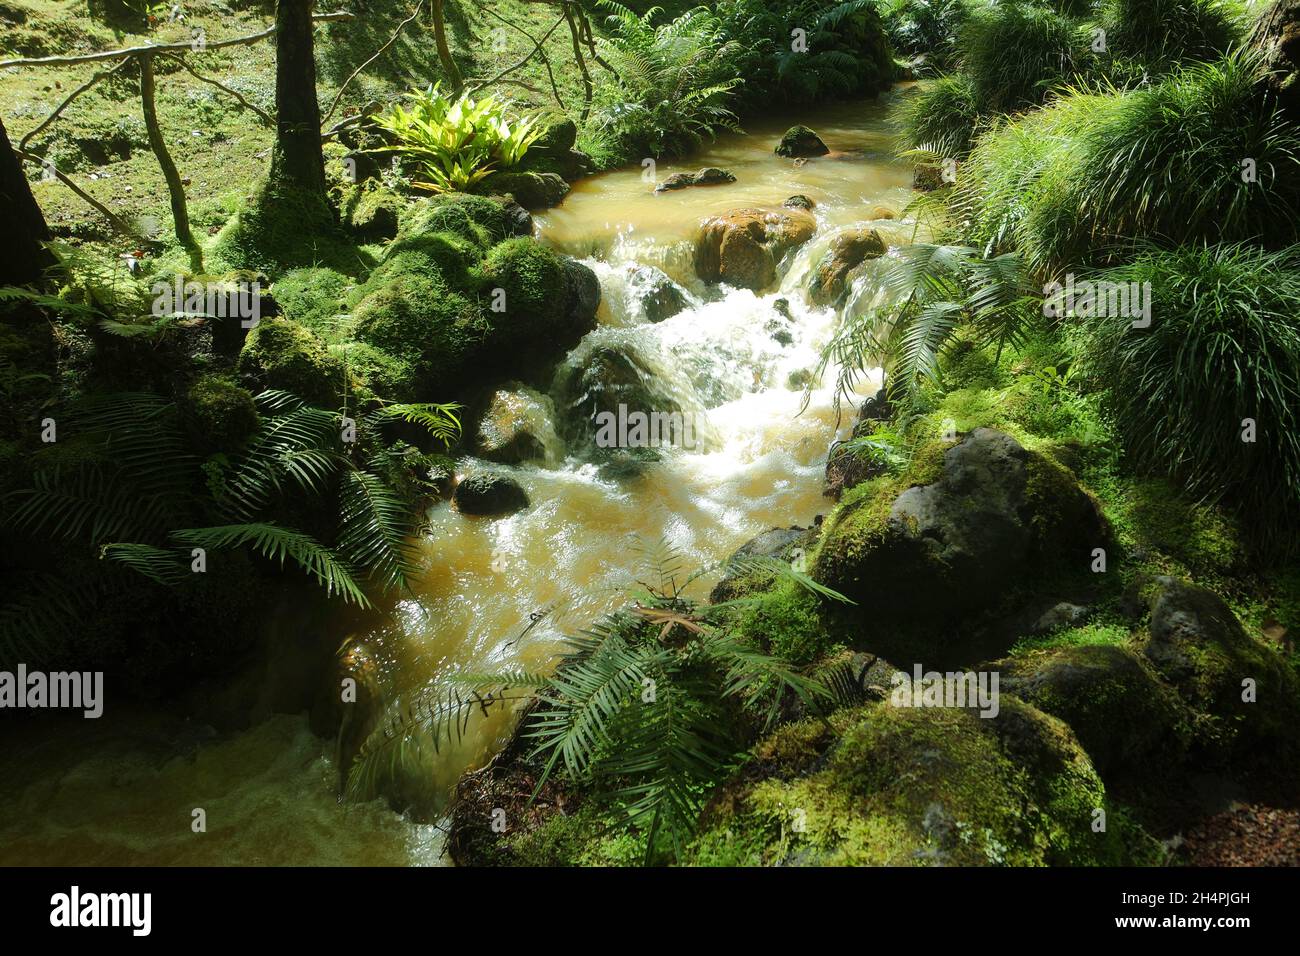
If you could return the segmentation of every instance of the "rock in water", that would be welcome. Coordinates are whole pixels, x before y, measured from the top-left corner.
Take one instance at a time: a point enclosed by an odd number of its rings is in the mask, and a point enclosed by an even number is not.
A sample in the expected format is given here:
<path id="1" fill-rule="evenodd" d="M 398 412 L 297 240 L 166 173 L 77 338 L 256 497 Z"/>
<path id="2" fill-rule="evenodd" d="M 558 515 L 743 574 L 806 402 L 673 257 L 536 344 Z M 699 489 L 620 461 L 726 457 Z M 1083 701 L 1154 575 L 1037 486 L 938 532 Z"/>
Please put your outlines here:
<path id="1" fill-rule="evenodd" d="M 786 253 L 807 241 L 816 231 L 816 221 L 810 213 L 796 209 L 767 210 L 743 209 L 704 219 L 694 258 L 695 271 L 701 280 L 711 283 L 722 282 L 759 293 L 775 283 L 777 265 Z"/>
<path id="2" fill-rule="evenodd" d="M 812 157 L 826 155 L 830 150 L 815 131 L 805 126 L 797 125 L 789 129 L 782 137 L 775 149 L 775 153 L 779 156 L 789 158 Z"/>
<path id="3" fill-rule="evenodd" d="M 836 236 L 831 247 L 815 269 L 808 290 L 809 300 L 814 305 L 821 306 L 838 304 L 847 290 L 847 276 L 855 268 L 867 260 L 879 258 L 886 254 L 888 247 L 877 231 L 873 229 L 859 229 Z"/>
<path id="4" fill-rule="evenodd" d="M 460 512 L 464 514 L 491 517 L 501 517 L 529 508 L 530 502 L 525 491 L 515 480 L 504 475 L 488 472 L 478 472 L 467 476 L 458 483 L 453 494 L 453 501 Z"/>
<path id="5" fill-rule="evenodd" d="M 683 311 L 689 304 L 686 294 L 662 271 L 652 266 L 638 264 L 630 267 L 628 275 L 628 287 L 633 297 L 640 305 L 646 319 L 653 323 L 661 322 Z"/>
<path id="6" fill-rule="evenodd" d="M 729 172 L 715 167 L 700 168 L 696 173 L 675 173 L 656 186 L 655 191 L 657 193 L 682 189 L 697 186 L 703 186 L 727 184 L 735 182 L 737 178 Z"/>
<path id="7" fill-rule="evenodd" d="M 494 393 L 480 421 L 477 434 L 475 453 L 486 460 L 507 464 L 517 464 L 532 460 L 543 460 L 546 456 L 545 443 L 539 435 L 540 418 L 543 414 L 539 399 L 523 392 L 503 389 Z"/>

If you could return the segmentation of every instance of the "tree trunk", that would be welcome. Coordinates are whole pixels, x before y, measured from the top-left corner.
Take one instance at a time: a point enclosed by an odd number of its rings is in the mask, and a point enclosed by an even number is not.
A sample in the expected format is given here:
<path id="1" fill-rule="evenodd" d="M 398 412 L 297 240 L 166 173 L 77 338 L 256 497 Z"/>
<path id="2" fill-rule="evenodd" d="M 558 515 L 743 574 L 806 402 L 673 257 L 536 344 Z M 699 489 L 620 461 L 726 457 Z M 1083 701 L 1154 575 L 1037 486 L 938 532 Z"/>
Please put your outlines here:
<path id="1" fill-rule="evenodd" d="M 452 94 L 459 94 L 463 85 L 463 81 L 459 71 L 451 55 L 447 39 L 444 12 L 444 0 L 431 0 L 431 7 L 437 53 Z"/>
<path id="2" fill-rule="evenodd" d="M 593 82 L 582 52 L 580 31 L 571 4 L 566 0 L 562 4 L 562 10 L 567 22 L 571 35 L 573 52 L 584 84 L 584 105 L 579 121 L 581 125 L 586 123 L 590 113 L 593 96 Z"/>
<path id="3" fill-rule="evenodd" d="M 276 82 L 277 136 L 272 161 L 271 180 L 274 185 L 296 187 L 326 199 L 326 190 L 313 47 L 312 10 L 313 0 L 278 0 L 276 11 Z"/>
<path id="4" fill-rule="evenodd" d="M 1249 44 L 1261 52 L 1270 75 L 1266 86 L 1275 95 L 1290 119 L 1300 122 L 1300 0 L 1275 0 L 1271 7 L 1259 17 L 1249 37 Z"/>
<path id="5" fill-rule="evenodd" d="M 183 183 L 173 160 L 166 146 L 156 115 L 153 57 L 149 55 L 138 56 L 140 71 L 140 86 L 143 115 L 149 144 L 157 159 L 168 188 L 176 236 L 189 255 L 192 268 L 200 274 L 203 270 L 202 251 L 191 231 Z"/>
<path id="6" fill-rule="evenodd" d="M 40 286 L 44 284 L 46 270 L 56 262 L 44 244 L 51 238 L 43 215 L 32 194 L 19 159 L 12 149 L 3 124 L 0 119 L 0 221 L 5 224 L 9 252 L 0 257 L 0 286 Z"/>

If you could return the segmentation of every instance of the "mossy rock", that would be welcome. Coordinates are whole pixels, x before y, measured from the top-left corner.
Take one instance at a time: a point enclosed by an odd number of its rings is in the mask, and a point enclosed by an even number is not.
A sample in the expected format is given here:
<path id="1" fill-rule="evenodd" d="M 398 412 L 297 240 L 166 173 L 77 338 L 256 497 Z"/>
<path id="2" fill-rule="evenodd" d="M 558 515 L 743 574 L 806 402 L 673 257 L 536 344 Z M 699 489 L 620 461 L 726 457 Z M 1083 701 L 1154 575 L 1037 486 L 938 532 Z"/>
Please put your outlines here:
<path id="1" fill-rule="evenodd" d="M 831 151 L 814 130 L 806 126 L 796 125 L 785 132 L 775 148 L 776 155 L 788 158 L 813 157 L 825 155 Z"/>
<path id="2" fill-rule="evenodd" d="M 274 280 L 294 269 L 325 264 L 349 275 L 366 269 L 367 262 L 353 243 L 344 236 L 336 224 L 333 212 L 323 198 L 302 190 L 269 181 L 263 184 L 219 233 L 212 247 L 213 260 L 231 268 L 262 272 Z"/>
<path id="3" fill-rule="evenodd" d="M 259 427 L 260 417 L 251 392 L 241 387 L 229 376 L 218 374 L 206 374 L 195 380 L 186 391 L 184 407 L 191 434 L 198 446 L 209 452 L 232 452 L 238 450 Z"/>
<path id="4" fill-rule="evenodd" d="M 366 342 L 355 341 L 340 345 L 332 350 L 347 367 L 356 390 L 356 398 L 363 403 L 379 400 L 386 402 L 407 402 L 414 401 L 420 387 L 415 367 L 410 361 L 392 355 Z"/>
<path id="5" fill-rule="evenodd" d="M 848 275 L 856 268 L 866 261 L 884 256 L 888 250 L 888 246 L 876 230 L 863 228 L 837 236 L 824 256 L 815 268 L 808 289 L 809 301 L 816 306 L 836 305 L 842 301 L 848 290 Z"/>
<path id="6" fill-rule="evenodd" d="M 591 270 L 579 263 L 561 256 L 530 238 L 520 237 L 506 240 L 493 248 L 482 263 L 479 274 L 499 342 L 515 349 L 526 342 L 553 347 L 557 343 L 573 343 L 595 327 L 595 316 L 600 297 L 599 284 Z"/>
<path id="7" fill-rule="evenodd" d="M 449 193 L 408 205 L 404 211 L 400 223 L 399 238 L 409 238 L 431 233 L 449 233 L 478 244 L 483 250 L 512 236 L 531 235 L 532 223 L 526 212 L 498 198 L 460 193 Z"/>
<path id="8" fill-rule="evenodd" d="M 1300 753 L 1300 679 L 1291 665 L 1275 651 L 1247 633 L 1225 602 L 1211 591 L 1166 577 L 1158 581 L 1159 588 L 1152 611 L 1149 636 L 1140 649 L 1160 674 L 1175 687 L 1190 706 L 1213 720 L 1213 748 L 1244 764 L 1278 764 L 1274 769 L 1287 770 Z"/>
<path id="9" fill-rule="evenodd" d="M 493 193 L 508 194 L 523 208 L 532 211 L 559 206 L 570 191 L 570 186 L 559 173 L 522 170 L 496 172 L 482 181 L 482 188 Z"/>
<path id="10" fill-rule="evenodd" d="M 396 240 L 388 246 L 380 263 L 368 279 L 364 290 L 380 288 L 397 277 L 405 275 L 439 278 L 451 289 L 459 291 L 471 291 L 477 284 L 471 273 L 482 258 L 483 250 L 477 243 L 450 232 L 427 232 L 419 235 Z"/>
<path id="11" fill-rule="evenodd" d="M 465 297 L 453 291 L 440 279 L 420 275 L 402 274 L 367 294 L 354 311 L 356 338 L 411 366 L 416 376 L 415 391 L 423 400 L 445 399 L 469 379 L 490 341 L 492 326 L 478 306 Z"/>
<path id="12" fill-rule="evenodd" d="M 366 241 L 374 241 L 394 238 L 397 234 L 400 216 L 408 202 L 404 197 L 373 180 L 368 180 L 353 188 L 344 198 L 342 205 L 344 212 L 343 221 L 353 234 Z"/>
<path id="13" fill-rule="evenodd" d="M 1018 696 L 1067 723 L 1081 742 L 1101 776 L 1111 787 L 1121 786 L 1132 793 L 1157 784 L 1186 760 L 1196 717 L 1174 690 L 1159 678 L 1147 661 L 1128 648 L 1096 644 L 1029 651 L 988 666 L 1001 674 L 1001 690 Z"/>
<path id="14" fill-rule="evenodd" d="M 274 284 L 271 292 L 284 318 L 300 323 L 323 337 L 328 338 L 334 333 L 330 321 L 342 310 L 346 291 L 353 282 L 349 277 L 327 267 L 309 267 L 288 272 Z"/>
<path id="15" fill-rule="evenodd" d="M 814 578 L 872 609 L 879 620 L 937 633 L 971 615 L 993 609 L 1011 593 L 1051 573 L 1066 575 L 1087 573 L 1093 549 L 1109 545 L 1110 531 L 1095 503 L 1063 466 L 998 431 L 980 428 L 951 446 L 941 441 L 922 446 L 905 476 L 875 478 L 850 490 L 827 521 L 813 566 Z M 952 632 L 950 651 L 961 661 L 960 634 Z"/>
<path id="16" fill-rule="evenodd" d="M 822 599 L 794 581 L 783 580 L 770 590 L 763 593 L 736 615 L 735 632 L 752 644 L 792 664 L 806 665 L 818 658 L 836 642 L 823 616 Z"/>
<path id="17" fill-rule="evenodd" d="M 1136 862 L 1151 844 L 1117 812 L 1110 812 L 1106 833 L 1093 832 L 1094 811 L 1108 809 L 1106 792 L 1087 756 L 1064 723 L 1008 696 L 996 718 L 985 719 L 964 708 L 901 708 L 886 700 L 833 715 L 831 736 L 814 719 L 783 727 L 753 749 L 762 770 L 744 769 L 711 800 L 691 850 L 691 862 L 700 865 L 1086 865 Z"/>
<path id="18" fill-rule="evenodd" d="M 304 326 L 282 319 L 262 320 L 249 334 L 239 355 L 237 366 L 240 375 L 258 389 L 278 389 L 286 391 L 314 405 L 335 407 L 344 388 L 344 368 L 337 358 L 330 355 L 323 341 Z"/>

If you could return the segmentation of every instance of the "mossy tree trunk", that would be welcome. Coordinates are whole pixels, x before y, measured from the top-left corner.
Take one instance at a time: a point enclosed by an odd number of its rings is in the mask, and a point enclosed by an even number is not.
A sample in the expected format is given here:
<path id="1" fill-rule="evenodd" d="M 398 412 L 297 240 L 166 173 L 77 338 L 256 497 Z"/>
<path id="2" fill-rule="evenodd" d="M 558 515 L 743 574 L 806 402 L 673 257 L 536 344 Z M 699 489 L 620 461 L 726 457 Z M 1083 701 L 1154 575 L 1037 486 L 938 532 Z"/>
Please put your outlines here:
<path id="1" fill-rule="evenodd" d="M 0 222 L 5 222 L 9 252 L 0 257 L 0 286 L 39 286 L 43 284 L 46 270 L 56 262 L 45 244 L 51 237 L 43 215 L 32 194 L 21 164 L 8 139 L 3 123 L 0 118 Z"/>
<path id="2" fill-rule="evenodd" d="M 1300 0 L 1276 0 L 1257 20 L 1249 38 L 1249 44 L 1261 52 L 1265 65 L 1269 72 L 1267 87 L 1276 97 L 1292 121 L 1300 121 Z"/>
<path id="3" fill-rule="evenodd" d="M 463 80 L 451 54 L 447 38 L 444 11 L 444 0 L 431 0 L 431 11 L 433 23 L 436 49 L 448 84 L 453 94 L 459 93 L 463 85 Z"/>
<path id="4" fill-rule="evenodd" d="M 176 166 L 166 146 L 157 117 L 155 101 L 155 84 L 153 56 L 141 54 L 138 58 L 140 70 L 140 86 L 143 115 L 149 144 L 157 159 L 168 188 L 176 237 L 188 253 L 192 269 L 199 273 L 203 271 L 202 251 L 191 230 L 184 187 Z"/>
<path id="5" fill-rule="evenodd" d="M 326 202 L 326 188 L 320 128 L 321 120 L 317 96 L 312 17 L 313 0 L 278 0 L 276 10 L 276 140 L 272 160 L 271 181 L 274 187 L 291 187 L 319 197 L 322 203 Z"/>

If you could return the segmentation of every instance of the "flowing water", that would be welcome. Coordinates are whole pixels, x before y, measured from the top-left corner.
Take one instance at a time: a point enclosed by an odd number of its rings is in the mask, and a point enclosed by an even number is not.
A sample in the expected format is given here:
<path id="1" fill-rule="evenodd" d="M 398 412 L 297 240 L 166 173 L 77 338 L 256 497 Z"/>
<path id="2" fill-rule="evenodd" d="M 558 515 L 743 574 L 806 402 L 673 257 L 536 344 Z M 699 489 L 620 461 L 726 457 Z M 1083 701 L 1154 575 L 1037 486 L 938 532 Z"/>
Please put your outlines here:
<path id="1" fill-rule="evenodd" d="M 579 181 L 562 206 L 537 217 L 539 238 L 595 269 L 603 291 L 598 326 L 565 360 L 573 367 L 596 347 L 633 349 L 655 379 L 698 424 L 699 447 L 661 449 L 661 459 L 633 478 L 614 478 L 564 447 L 553 397 L 530 391 L 526 398 L 547 448 L 546 462 L 514 467 L 492 466 L 520 481 L 532 507 L 500 521 L 464 516 L 444 502 L 431 509 L 422 548 L 428 569 L 385 626 L 366 636 L 390 691 L 417 691 L 450 671 L 547 666 L 566 630 L 584 626 L 622 602 L 624 589 L 646 575 L 643 549 L 663 539 L 681 553 L 688 569 L 713 564 L 771 526 L 808 525 L 830 505 L 821 493 L 826 451 L 849 423 L 836 421 L 830 387 L 815 387 L 804 410 L 804 382 L 837 320 L 834 310 L 809 308 L 802 292 L 810 271 L 839 231 L 868 223 L 892 243 L 909 241 L 913 224 L 896 218 L 910 198 L 910 173 L 893 151 L 885 101 L 748 124 L 746 135 L 725 135 L 684 164 L 659 163 L 655 178 L 715 165 L 733 172 L 737 183 L 655 194 L 638 167 Z M 300 863 L 439 863 L 441 842 L 437 826 L 412 824 L 381 803 L 342 805 L 335 802 L 331 747 L 310 735 L 303 717 L 282 716 L 224 739 L 142 714 L 96 732 L 53 730 L 6 754 L 0 778 L 0 863 Z M 705 288 L 691 273 L 691 244 L 701 217 L 743 207 L 776 207 L 796 193 L 814 200 L 818 234 L 784 262 L 778 288 L 767 294 Z M 497 750 L 511 730 L 512 715 L 502 712 L 471 722 L 464 741 L 427 756 L 422 768 L 444 787 Z M 641 302 L 645 265 L 656 266 L 681 285 L 689 304 L 683 312 L 658 324 L 646 321 Z M 781 132 L 797 121 L 814 126 L 837 154 L 797 165 L 772 154 Z M 209 832 L 196 836 L 189 825 L 194 807 L 206 809 Z M 789 320 L 779 318 L 777 299 L 787 300 Z M 697 583 L 704 595 L 716 574 Z"/>

